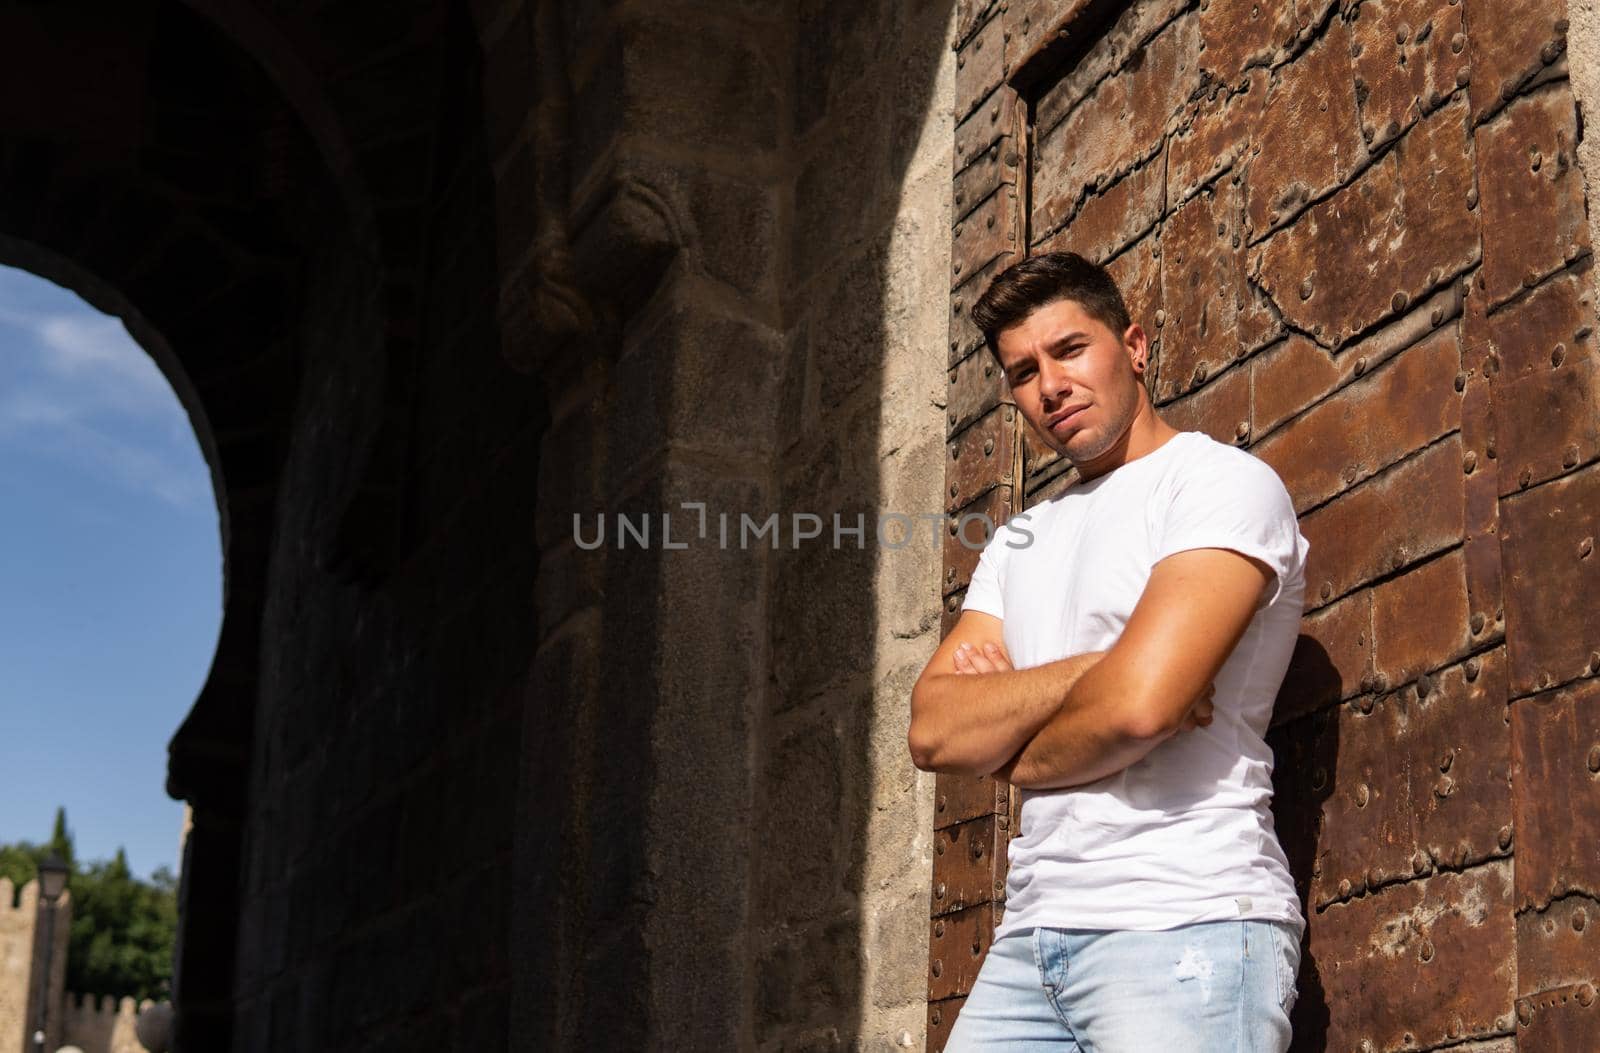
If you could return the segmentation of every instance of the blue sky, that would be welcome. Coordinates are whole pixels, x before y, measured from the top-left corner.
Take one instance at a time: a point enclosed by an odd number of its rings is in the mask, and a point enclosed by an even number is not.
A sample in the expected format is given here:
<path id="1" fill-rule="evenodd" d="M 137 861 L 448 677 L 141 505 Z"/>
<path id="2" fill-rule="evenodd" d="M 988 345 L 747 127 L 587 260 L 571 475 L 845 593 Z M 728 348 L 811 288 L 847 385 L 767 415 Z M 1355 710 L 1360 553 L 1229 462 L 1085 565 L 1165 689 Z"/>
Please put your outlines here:
<path id="1" fill-rule="evenodd" d="M 221 612 L 221 558 L 217 516 L 209 473 L 187 416 L 162 374 L 117 319 L 98 313 L 72 293 L 23 271 L 0 267 L 0 781 L 0 842 L 47 839 L 57 804 L 65 807 L 81 860 L 108 858 L 124 846 L 133 871 L 144 876 L 161 865 L 176 870 L 183 807 L 164 794 L 166 746 L 204 682 L 216 644 Z"/>

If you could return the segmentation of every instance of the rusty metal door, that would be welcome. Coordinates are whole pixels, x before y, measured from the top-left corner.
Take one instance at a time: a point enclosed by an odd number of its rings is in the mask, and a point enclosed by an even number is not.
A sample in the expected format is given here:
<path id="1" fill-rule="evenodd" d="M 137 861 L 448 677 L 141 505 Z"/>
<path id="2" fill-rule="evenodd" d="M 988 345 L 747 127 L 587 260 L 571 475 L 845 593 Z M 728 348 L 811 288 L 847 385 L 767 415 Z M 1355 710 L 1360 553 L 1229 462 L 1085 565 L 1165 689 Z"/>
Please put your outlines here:
<path id="1" fill-rule="evenodd" d="M 1295 1014 L 1296 1049 L 1421 1049 L 1477 1038 L 1538 1050 L 1600 1050 L 1600 949 L 1591 923 L 1600 907 L 1600 621 L 1600 428 L 1591 240 L 1576 150 L 1581 126 L 1568 79 L 1565 0 L 1509 5 L 1470 0 L 1045 2 L 964 0 L 959 5 L 943 628 L 954 624 L 977 554 L 959 542 L 965 512 L 999 520 L 1072 484 L 1074 471 L 1026 432 L 967 313 L 992 276 L 1027 253 L 1066 248 L 1107 264 L 1152 343 L 1151 393 L 1167 422 L 1251 450 L 1285 479 L 1312 547 L 1302 635 L 1268 736 L 1276 757 L 1274 813 L 1309 923 Z M 931 906 L 928 1049 L 942 1049 L 1003 911 L 1006 847 L 1016 822 L 1010 787 L 992 780 L 938 776 Z"/>

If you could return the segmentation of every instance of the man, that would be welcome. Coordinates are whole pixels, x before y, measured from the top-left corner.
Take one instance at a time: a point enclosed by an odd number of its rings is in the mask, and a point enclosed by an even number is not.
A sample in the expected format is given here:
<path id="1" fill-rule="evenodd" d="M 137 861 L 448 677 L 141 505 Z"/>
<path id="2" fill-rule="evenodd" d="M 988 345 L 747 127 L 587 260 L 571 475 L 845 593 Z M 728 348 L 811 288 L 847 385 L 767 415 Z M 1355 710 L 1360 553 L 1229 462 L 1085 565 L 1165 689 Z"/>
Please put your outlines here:
<path id="1" fill-rule="evenodd" d="M 1010 844 L 1004 916 L 945 1050 L 1053 1050 L 1089 1053 L 1284 1051 L 1287 1047 L 1305 922 L 1270 812 L 1272 755 L 1263 738 L 1303 615 L 1306 543 L 1280 477 L 1259 458 L 1197 432 L 1177 431 L 1156 415 L 1146 382 L 1148 341 L 1107 272 L 1074 253 L 1053 253 L 1026 259 L 998 276 L 971 311 L 1028 426 L 1076 467 L 1079 478 L 1060 495 L 1016 515 L 994 534 L 979 558 L 958 623 L 937 650 L 913 689 L 909 747 L 919 769 L 1003 778 L 1021 790 L 1020 830 Z"/>

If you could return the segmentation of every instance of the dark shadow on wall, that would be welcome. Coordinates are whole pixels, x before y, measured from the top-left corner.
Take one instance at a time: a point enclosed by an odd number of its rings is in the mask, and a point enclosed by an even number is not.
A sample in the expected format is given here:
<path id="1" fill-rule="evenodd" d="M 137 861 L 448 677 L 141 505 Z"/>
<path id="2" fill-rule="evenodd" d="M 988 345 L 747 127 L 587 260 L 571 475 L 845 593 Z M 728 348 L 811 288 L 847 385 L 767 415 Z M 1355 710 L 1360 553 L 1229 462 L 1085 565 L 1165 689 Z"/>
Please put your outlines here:
<path id="1" fill-rule="evenodd" d="M 606 159 L 602 146 L 627 128 L 615 167 L 665 202 L 681 244 L 653 291 L 625 309 L 610 342 L 581 364 L 546 445 L 547 524 L 541 635 L 525 726 L 513 1027 L 534 1048 L 847 1048 L 877 1039 L 858 1030 L 867 1016 L 916 1028 L 925 1011 L 928 877 L 915 844 L 915 777 L 902 737 L 910 680 L 879 679 L 889 640 L 938 633 L 937 547 L 909 548 L 899 580 L 885 584 L 877 545 L 831 547 L 831 515 L 864 516 L 870 536 L 878 511 L 936 499 L 943 434 L 906 435 L 906 454 L 925 440 L 933 482 L 926 495 L 892 490 L 877 452 L 880 431 L 916 418 L 915 394 L 887 390 L 886 358 L 924 356 L 942 383 L 949 274 L 919 257 L 948 255 L 949 142 L 917 144 L 928 112 L 951 105 L 937 90 L 948 55 L 951 3 L 875 2 L 847 5 L 817 1 L 752 16 L 707 4 L 700 35 L 646 18 L 617 30 L 628 74 L 661 91 L 635 95 L 580 72 L 570 115 L 576 152 Z M 616 518 L 670 515 L 678 540 L 696 530 L 681 501 L 705 501 L 711 537 L 685 551 L 615 543 Z M 719 547 L 717 515 L 725 511 L 736 535 L 741 513 L 781 516 L 781 546 Z M 615 29 L 599 4 L 563 9 L 569 48 L 604 38 Z M 603 559 L 556 547 L 581 512 L 590 537 L 599 510 L 611 531 Z M 882 892 L 885 828 L 905 835 L 898 899 Z M 574 216 L 580 245 L 606 224 L 649 226 L 641 211 L 621 218 Z M 935 172 L 926 203 L 896 218 L 909 177 Z M 793 513 L 822 516 L 825 536 L 791 547 Z M 897 590 L 905 608 L 885 615 L 875 597 Z M 923 308 L 935 321 L 924 347 L 914 323 Z M 909 288 L 921 262 L 928 288 Z"/>
<path id="2" fill-rule="evenodd" d="M 1301 970 L 1297 979 L 1298 995 L 1292 1011 L 1295 1050 L 1324 1049 L 1329 1013 L 1328 1003 L 1309 944 L 1311 926 L 1315 924 L 1314 880 L 1322 838 L 1325 803 L 1334 795 L 1340 748 L 1338 712 L 1344 677 L 1323 645 L 1310 635 L 1301 634 L 1279 695 L 1273 722 L 1265 738 L 1274 756 L 1272 811 L 1279 841 L 1286 855 L 1308 925 L 1301 947 Z"/>

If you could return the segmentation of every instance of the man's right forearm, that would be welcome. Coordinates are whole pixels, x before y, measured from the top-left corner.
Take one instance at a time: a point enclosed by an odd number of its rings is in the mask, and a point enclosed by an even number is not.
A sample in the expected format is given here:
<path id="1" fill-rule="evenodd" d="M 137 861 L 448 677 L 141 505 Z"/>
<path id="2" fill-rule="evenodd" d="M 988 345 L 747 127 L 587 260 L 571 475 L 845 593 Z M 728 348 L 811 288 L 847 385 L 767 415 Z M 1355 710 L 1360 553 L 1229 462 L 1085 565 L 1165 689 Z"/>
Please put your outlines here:
<path id="1" fill-rule="evenodd" d="M 925 678 L 913 692 L 914 714 L 927 730 L 928 751 L 918 766 L 933 771 L 989 774 L 1008 762 L 1055 714 L 1078 678 L 1103 656 L 1103 652 L 1089 652 L 1026 669 L 978 674 L 944 674 Z"/>

